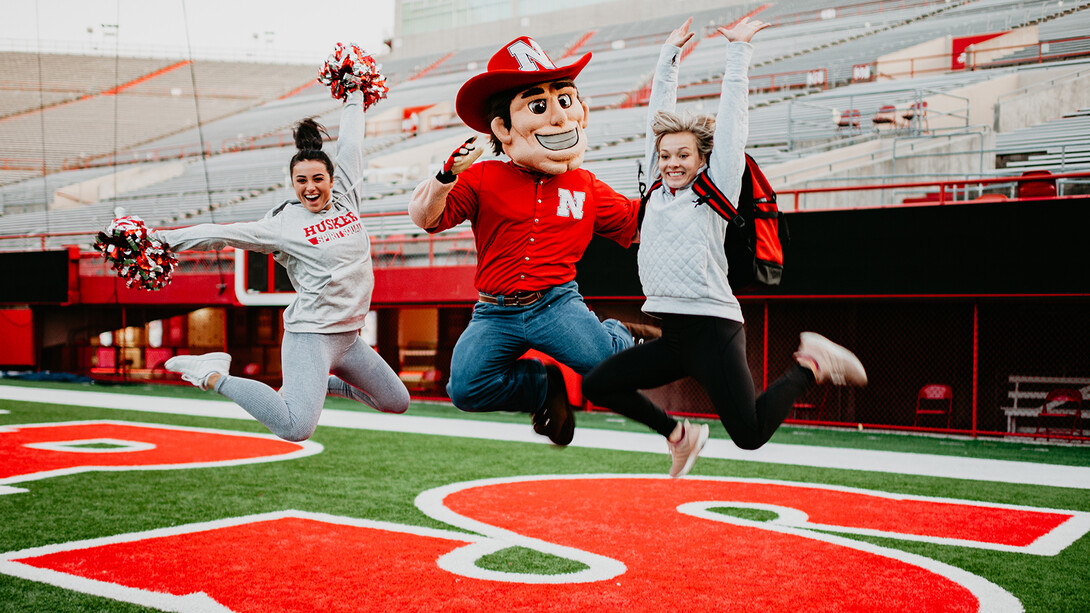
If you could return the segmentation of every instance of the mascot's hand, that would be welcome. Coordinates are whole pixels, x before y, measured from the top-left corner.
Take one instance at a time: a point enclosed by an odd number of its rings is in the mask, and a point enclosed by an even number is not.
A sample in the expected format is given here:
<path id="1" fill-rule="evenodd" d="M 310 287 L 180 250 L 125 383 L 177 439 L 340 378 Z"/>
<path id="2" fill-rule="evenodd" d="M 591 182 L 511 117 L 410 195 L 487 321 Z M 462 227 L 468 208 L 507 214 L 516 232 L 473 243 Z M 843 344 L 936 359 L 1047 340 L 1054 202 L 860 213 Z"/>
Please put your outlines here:
<path id="1" fill-rule="evenodd" d="M 449 156 L 442 169 L 435 177 L 442 183 L 448 184 L 454 181 L 457 175 L 469 168 L 483 153 L 483 149 L 478 148 L 473 144 L 478 136 L 472 136 L 461 145 Z"/>

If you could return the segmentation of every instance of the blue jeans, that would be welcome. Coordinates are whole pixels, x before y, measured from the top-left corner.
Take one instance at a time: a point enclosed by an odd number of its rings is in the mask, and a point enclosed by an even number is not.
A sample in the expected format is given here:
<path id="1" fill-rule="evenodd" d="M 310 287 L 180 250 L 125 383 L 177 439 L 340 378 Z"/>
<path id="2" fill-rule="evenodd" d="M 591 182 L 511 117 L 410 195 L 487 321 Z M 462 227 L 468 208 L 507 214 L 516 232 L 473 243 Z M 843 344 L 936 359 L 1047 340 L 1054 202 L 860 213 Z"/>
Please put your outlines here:
<path id="1" fill-rule="evenodd" d="M 531 412 L 543 405 L 547 388 L 547 380 L 544 365 L 536 360 L 518 360 L 528 349 L 535 349 L 548 355 L 582 375 L 606 358 L 633 345 L 633 338 L 624 325 L 612 318 L 601 323 L 584 302 L 573 281 L 547 290 L 543 298 L 528 306 L 504 306 L 479 302 L 475 305 L 471 321 L 457 342 L 452 355 L 451 371 L 447 391 L 455 406 L 466 412 L 502 411 Z"/>

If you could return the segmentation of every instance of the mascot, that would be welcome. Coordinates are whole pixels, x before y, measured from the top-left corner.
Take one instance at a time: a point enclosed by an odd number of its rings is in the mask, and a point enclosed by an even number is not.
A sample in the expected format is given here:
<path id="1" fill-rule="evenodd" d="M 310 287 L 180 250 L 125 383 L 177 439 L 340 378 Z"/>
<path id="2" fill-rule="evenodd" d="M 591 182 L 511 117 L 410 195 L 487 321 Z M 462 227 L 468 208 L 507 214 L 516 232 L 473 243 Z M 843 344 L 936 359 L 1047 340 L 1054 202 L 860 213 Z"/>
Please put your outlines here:
<path id="1" fill-rule="evenodd" d="M 560 368 L 534 359 L 520 359 L 527 350 L 536 349 L 583 375 L 607 357 L 633 345 L 633 336 L 626 324 L 613 320 L 599 321 L 585 304 L 575 282 L 576 265 L 595 233 L 627 247 L 636 238 L 636 205 L 581 167 L 587 144 L 585 132 L 590 111 L 580 96 L 575 80 L 591 58 L 590 52 L 571 64 L 558 67 L 536 41 L 524 36 L 510 42 L 492 56 L 485 72 L 472 77 L 458 90 L 456 112 L 469 128 L 489 135 L 493 151 L 511 159 L 475 162 L 483 151 L 472 137 L 453 152 L 438 174 L 417 186 L 408 208 L 413 222 L 433 234 L 471 220 L 478 257 L 474 283 L 479 295 L 470 323 L 455 345 L 447 391 L 454 404 L 463 411 L 529 411 L 534 430 L 562 447 L 573 439 L 574 417 Z"/>

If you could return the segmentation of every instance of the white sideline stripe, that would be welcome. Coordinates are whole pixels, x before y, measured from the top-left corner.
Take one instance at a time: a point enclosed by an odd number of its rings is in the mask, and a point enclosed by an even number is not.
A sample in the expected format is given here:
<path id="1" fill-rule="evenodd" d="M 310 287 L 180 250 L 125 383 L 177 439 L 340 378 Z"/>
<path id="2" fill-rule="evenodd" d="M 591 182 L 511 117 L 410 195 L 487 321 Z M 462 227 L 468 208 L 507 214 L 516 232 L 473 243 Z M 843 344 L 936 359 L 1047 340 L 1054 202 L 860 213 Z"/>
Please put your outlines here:
<path id="1" fill-rule="evenodd" d="M 726 439 L 709 439 L 700 456 L 710 458 L 958 479 L 1086 489 L 1090 489 L 1090 467 L 1060 465 L 927 454 L 769 443 L 757 451 L 743 451 Z M 324 409 L 318 425 L 342 428 L 475 438 L 503 441 L 548 444 L 545 439 L 533 433 L 530 425 L 468 420 Z M 253 419 L 240 407 L 228 401 L 184 399 L 0 385 L 0 399 L 231 419 Z M 666 442 L 657 434 L 577 428 L 571 447 L 578 447 L 666 454 Z"/>

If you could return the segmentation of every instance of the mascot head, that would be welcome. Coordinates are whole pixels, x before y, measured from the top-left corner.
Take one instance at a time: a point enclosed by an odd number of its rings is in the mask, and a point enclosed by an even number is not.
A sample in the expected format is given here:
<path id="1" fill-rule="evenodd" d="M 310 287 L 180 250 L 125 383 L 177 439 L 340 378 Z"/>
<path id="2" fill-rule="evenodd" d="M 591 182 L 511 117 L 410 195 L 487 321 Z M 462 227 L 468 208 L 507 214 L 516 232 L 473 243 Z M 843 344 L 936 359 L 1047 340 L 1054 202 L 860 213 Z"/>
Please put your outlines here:
<path id="1" fill-rule="evenodd" d="M 456 109 L 459 116 L 470 128 L 490 135 L 495 153 L 505 153 L 519 166 L 549 174 L 559 174 L 580 167 L 586 148 L 585 128 L 587 124 L 588 106 L 580 99 L 574 80 L 590 60 L 591 53 L 586 54 L 574 63 L 560 67 L 556 66 L 537 42 L 528 37 L 520 37 L 510 42 L 492 56 L 485 72 L 472 77 L 459 90 L 456 101 Z"/>

